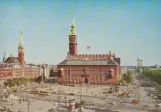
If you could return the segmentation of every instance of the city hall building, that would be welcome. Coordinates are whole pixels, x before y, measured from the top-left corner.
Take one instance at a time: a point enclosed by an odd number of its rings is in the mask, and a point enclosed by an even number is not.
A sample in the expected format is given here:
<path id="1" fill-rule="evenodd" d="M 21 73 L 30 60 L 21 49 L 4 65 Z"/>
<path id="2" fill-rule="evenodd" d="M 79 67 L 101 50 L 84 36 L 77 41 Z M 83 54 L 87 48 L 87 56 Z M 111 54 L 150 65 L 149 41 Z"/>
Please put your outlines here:
<path id="1" fill-rule="evenodd" d="M 106 84 L 116 84 L 119 79 L 120 81 L 121 76 L 120 58 L 118 57 L 116 57 L 114 53 L 112 54 L 110 50 L 108 54 L 78 54 L 77 46 L 78 46 L 77 40 L 76 29 L 75 21 L 73 19 L 73 22 L 71 26 L 71 30 L 69 36 L 69 51 L 67 55 L 67 58 L 58 64 L 57 67 L 58 78 L 57 80 L 59 84 L 78 84 L 87 83 L 99 85 Z M 90 48 L 90 46 L 87 46 L 87 48 Z"/>

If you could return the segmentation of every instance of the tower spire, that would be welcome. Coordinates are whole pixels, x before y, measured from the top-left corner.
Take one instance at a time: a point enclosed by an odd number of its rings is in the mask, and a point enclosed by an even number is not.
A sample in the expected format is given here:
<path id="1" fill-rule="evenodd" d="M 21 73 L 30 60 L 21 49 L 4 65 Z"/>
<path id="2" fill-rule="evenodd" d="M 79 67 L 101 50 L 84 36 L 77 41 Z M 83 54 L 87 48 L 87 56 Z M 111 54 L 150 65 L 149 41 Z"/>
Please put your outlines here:
<path id="1" fill-rule="evenodd" d="M 23 38 L 22 31 L 21 31 L 18 45 L 18 60 L 21 65 L 24 66 L 24 51 Z"/>
<path id="2" fill-rule="evenodd" d="M 3 62 L 5 62 L 6 58 L 6 53 L 4 51 Z"/>
<path id="3" fill-rule="evenodd" d="M 76 26 L 74 18 L 73 19 L 71 27 L 70 35 L 76 35 Z"/>
<path id="4" fill-rule="evenodd" d="M 76 26 L 74 18 L 73 19 L 71 27 L 71 30 L 69 36 L 69 54 L 72 55 L 76 55 L 77 53 L 77 37 L 76 30 Z"/>
<path id="5" fill-rule="evenodd" d="M 73 17 L 72 26 L 76 26 L 74 18 Z"/>
<path id="6" fill-rule="evenodd" d="M 18 47 L 24 48 L 22 47 L 24 47 L 23 42 L 23 37 L 22 32 L 21 30 L 19 41 Z"/>

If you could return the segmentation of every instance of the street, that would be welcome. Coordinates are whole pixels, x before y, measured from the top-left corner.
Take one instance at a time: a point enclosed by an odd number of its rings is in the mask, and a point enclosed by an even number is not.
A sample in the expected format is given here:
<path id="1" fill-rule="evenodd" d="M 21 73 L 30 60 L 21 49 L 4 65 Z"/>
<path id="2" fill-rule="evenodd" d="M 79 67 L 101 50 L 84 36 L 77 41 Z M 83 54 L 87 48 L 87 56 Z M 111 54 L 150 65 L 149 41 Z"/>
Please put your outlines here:
<path id="1" fill-rule="evenodd" d="M 154 87 L 142 87 L 141 85 L 147 81 L 138 75 L 134 75 L 134 82 L 137 84 L 131 84 L 127 86 L 119 86 L 119 92 L 115 93 L 108 93 L 108 90 L 109 92 L 111 86 L 103 85 L 98 86 L 88 85 L 89 86 L 83 85 L 82 87 L 76 84 L 73 88 L 72 86 L 56 85 L 43 84 L 43 90 L 49 91 L 50 89 L 51 93 L 50 95 L 40 95 L 30 94 L 25 90 L 30 90 L 30 89 L 34 90 L 39 89 L 37 88 L 42 89 L 42 85 L 36 84 L 35 83 L 19 88 L 17 93 L 16 91 L 14 94 L 15 96 L 19 96 L 22 98 L 27 98 L 31 101 L 29 103 L 24 101 L 18 102 L 20 101 L 11 100 L 10 102 L 14 105 L 10 105 L 6 102 L 0 102 L 1 106 L 5 106 L 16 111 L 15 109 L 20 110 L 23 112 L 28 112 L 30 109 L 30 112 L 36 111 L 36 112 L 40 111 L 47 112 L 51 108 L 55 108 L 63 109 L 65 104 L 68 103 L 69 98 L 70 99 L 75 99 L 75 103 L 80 103 L 80 100 L 83 100 L 87 102 L 84 106 L 84 112 L 104 112 L 113 111 L 132 112 L 154 112 L 161 111 L 161 108 L 156 106 L 155 105 L 161 102 L 160 100 L 155 99 L 150 95 L 148 94 L 152 94 L 152 89 L 153 91 Z M 128 92 L 132 96 L 128 97 L 119 97 L 118 95 L 124 92 Z M 133 104 L 132 101 L 133 100 L 137 99 L 138 98 L 140 99 L 140 103 L 136 104 Z"/>

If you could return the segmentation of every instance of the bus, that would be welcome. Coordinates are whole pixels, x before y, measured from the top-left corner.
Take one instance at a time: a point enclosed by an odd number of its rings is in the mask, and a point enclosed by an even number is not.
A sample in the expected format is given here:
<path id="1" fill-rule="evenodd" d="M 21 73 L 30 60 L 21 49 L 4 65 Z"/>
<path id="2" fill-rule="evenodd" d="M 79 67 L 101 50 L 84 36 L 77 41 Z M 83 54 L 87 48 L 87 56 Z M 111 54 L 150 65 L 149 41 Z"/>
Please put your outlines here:
<path id="1" fill-rule="evenodd" d="M 50 92 L 46 91 L 39 91 L 39 95 L 50 95 Z"/>
<path id="2" fill-rule="evenodd" d="M 32 90 L 31 92 L 30 90 L 30 94 L 45 95 L 50 95 L 50 92 L 46 91 L 39 90 L 41 91 L 37 90 Z"/>

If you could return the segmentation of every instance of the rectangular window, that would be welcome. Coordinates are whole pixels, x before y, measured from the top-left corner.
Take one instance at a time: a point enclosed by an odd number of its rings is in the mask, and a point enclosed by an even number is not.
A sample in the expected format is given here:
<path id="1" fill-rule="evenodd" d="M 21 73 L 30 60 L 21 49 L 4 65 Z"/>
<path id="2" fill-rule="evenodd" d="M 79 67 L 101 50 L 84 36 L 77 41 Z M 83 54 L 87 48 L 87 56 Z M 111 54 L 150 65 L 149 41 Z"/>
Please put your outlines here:
<path id="1" fill-rule="evenodd" d="M 92 76 L 92 80 L 94 80 L 94 76 Z"/>

